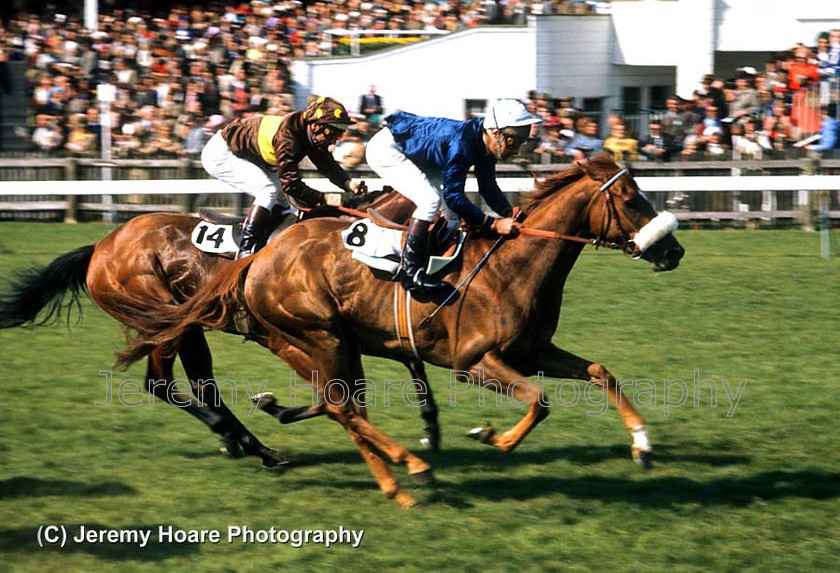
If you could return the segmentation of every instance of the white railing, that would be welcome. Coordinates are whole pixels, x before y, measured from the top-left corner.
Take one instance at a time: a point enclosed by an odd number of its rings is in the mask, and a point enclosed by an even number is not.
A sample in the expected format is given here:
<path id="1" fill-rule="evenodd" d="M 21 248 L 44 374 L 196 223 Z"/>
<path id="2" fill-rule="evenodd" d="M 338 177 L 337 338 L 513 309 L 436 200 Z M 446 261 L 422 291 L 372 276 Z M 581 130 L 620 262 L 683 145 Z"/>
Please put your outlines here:
<path id="1" fill-rule="evenodd" d="M 208 194 L 233 193 L 237 191 L 220 181 L 212 179 L 173 179 L 165 180 L 66 181 L 0 181 L 0 196 L 45 195 L 65 195 L 132 194 L 155 195 Z M 636 177 L 635 180 L 641 190 L 648 192 L 782 191 L 840 191 L 840 175 L 825 175 L 801 176 L 786 176 L 741 177 L 719 176 L 663 177 Z M 534 180 L 529 177 L 507 177 L 496 180 L 503 192 L 524 192 L 533 190 Z M 306 185 L 325 193 L 337 193 L 341 192 L 329 180 L 320 178 L 306 178 Z M 371 189 L 381 188 L 385 183 L 381 178 L 364 178 Z M 477 180 L 468 177 L 466 187 L 467 192 L 478 192 Z"/>
<path id="2" fill-rule="evenodd" d="M 815 211 L 825 211 L 830 218 L 840 218 L 840 211 L 827 211 L 825 192 L 840 192 L 840 175 L 814 175 L 810 176 L 772 176 L 750 177 L 710 176 L 676 177 L 635 177 L 639 188 L 658 199 L 653 203 L 659 208 L 667 208 L 675 211 L 678 218 L 685 220 L 704 220 L 793 219 L 807 225 L 813 220 Z M 118 195 L 146 196 L 165 195 L 173 196 L 237 194 L 235 190 L 218 180 L 206 179 L 173 179 L 169 180 L 63 181 L 0 181 L 0 197 L 25 197 L 21 202 L 0 200 L 0 211 L 67 211 L 67 219 L 74 220 L 75 210 L 144 212 L 153 211 L 191 211 L 189 200 L 172 205 L 114 204 L 107 201 L 78 203 L 78 196 L 97 196 L 108 197 Z M 686 208 L 688 195 L 695 193 L 715 193 L 728 192 L 725 208 L 699 211 Z M 499 187 L 506 193 L 520 193 L 532 190 L 534 181 L 531 177 L 498 178 Z M 339 189 L 326 179 L 307 178 L 306 183 L 319 191 L 326 193 L 338 193 Z M 760 209 L 751 209 L 741 194 L 761 192 Z M 785 209 L 778 209 L 777 193 L 793 192 L 794 196 Z M 381 189 L 384 183 L 381 179 L 366 178 L 370 189 Z M 477 180 L 469 178 L 465 190 L 471 194 L 478 191 Z M 31 201 L 35 196 L 64 196 L 65 200 Z M 114 205 L 111 209 L 105 209 L 106 204 Z M 815 193 L 821 196 L 819 202 L 815 198 Z"/>

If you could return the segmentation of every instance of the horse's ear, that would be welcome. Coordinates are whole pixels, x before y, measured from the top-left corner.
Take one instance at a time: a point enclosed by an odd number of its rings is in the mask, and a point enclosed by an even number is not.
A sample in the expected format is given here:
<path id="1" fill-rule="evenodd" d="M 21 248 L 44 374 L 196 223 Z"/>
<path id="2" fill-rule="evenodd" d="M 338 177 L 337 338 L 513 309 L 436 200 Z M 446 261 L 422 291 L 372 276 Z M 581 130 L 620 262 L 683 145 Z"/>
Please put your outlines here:
<path id="1" fill-rule="evenodd" d="M 605 182 L 616 173 L 620 170 L 617 164 L 606 154 L 602 152 L 592 157 L 573 162 L 581 168 L 588 177 L 595 181 L 601 182 Z"/>
<path id="2" fill-rule="evenodd" d="M 589 161 L 586 157 L 582 159 L 578 159 L 573 161 L 572 164 L 578 166 L 585 171 L 588 167 L 589 165 Z"/>
<path id="3" fill-rule="evenodd" d="M 571 163 L 578 167 L 587 175 L 591 176 L 591 170 L 588 157 L 581 159 L 575 160 Z"/>

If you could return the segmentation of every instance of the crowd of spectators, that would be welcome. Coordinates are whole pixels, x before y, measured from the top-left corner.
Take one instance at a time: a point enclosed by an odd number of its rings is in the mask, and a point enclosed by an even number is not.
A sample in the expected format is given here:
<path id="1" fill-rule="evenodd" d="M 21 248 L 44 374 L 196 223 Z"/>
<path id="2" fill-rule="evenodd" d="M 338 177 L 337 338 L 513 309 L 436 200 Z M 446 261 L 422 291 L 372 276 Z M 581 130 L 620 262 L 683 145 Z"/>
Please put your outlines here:
<path id="1" fill-rule="evenodd" d="M 33 148 L 51 154 L 99 156 L 104 122 L 111 126 L 113 158 L 197 157 L 208 138 L 229 118 L 257 113 L 285 114 L 306 104 L 295 100 L 289 64 L 296 58 L 324 55 L 332 43 L 324 30 L 334 28 L 455 30 L 482 24 L 518 22 L 530 13 L 587 12 L 599 3 L 574 1 L 535 1 L 363 2 L 359 0 L 303 3 L 291 0 L 268 2 L 257 0 L 237 6 L 218 4 L 190 8 L 174 7 L 161 17 L 123 9 L 101 16 L 98 31 L 86 31 L 77 16 L 25 14 L 0 23 L 0 59 L 25 61 L 29 89 Z M 802 138 L 832 127 L 840 81 L 840 29 L 819 35 L 814 49 L 801 44 L 767 62 L 762 72 L 746 66 L 731 80 L 706 75 L 690 100 L 671 95 L 662 110 L 633 117 L 610 114 L 606 126 L 599 125 L 599 115 L 575 110 L 572 99 L 531 92 L 527 103 L 545 120 L 524 146 L 520 161 L 553 163 L 573 160 L 603 149 L 620 160 L 685 161 L 736 156 L 758 158 L 781 157 L 809 143 Z M 359 121 L 336 148 L 336 156 L 350 169 L 364 159 L 364 143 L 378 127 L 383 110 L 382 100 L 372 85 L 369 93 L 361 95 L 356 110 Z M 96 90 L 104 82 L 116 87 L 109 118 L 101 118 Z M 811 147 L 818 151 L 839 137 L 822 136 Z"/>
<path id="2" fill-rule="evenodd" d="M 32 146 L 45 152 L 85 156 L 99 154 L 103 120 L 109 119 L 112 127 L 112 156 L 129 158 L 196 154 L 223 119 L 254 113 L 284 114 L 306 102 L 295 102 L 289 67 L 294 58 L 330 55 L 334 38 L 324 32 L 328 29 L 417 30 L 432 29 L 453 31 L 486 23 L 521 23 L 529 13 L 571 12 L 579 13 L 591 10 L 594 3 L 575 0 L 534 1 L 408 2 L 399 1 L 367 2 L 354 0 L 310 2 L 256 0 L 236 6 L 212 3 L 204 7 L 174 7 L 161 17 L 120 8 L 99 17 L 98 31 L 85 30 L 78 15 L 24 13 L 0 23 L 0 60 L 27 61 L 27 82 L 31 96 Z M 109 118 L 99 118 L 96 89 L 99 83 L 110 83 L 118 88 Z"/>
<path id="3" fill-rule="evenodd" d="M 784 158 L 803 155 L 809 151 L 826 155 L 840 155 L 840 134 L 838 130 L 838 100 L 840 96 L 840 28 L 818 35 L 816 48 L 800 45 L 769 60 L 761 73 L 748 65 L 739 69 L 735 77 L 728 79 L 705 75 L 689 100 L 673 94 L 667 98 L 664 109 L 628 116 L 618 113 L 609 114 L 605 131 L 599 130 L 597 114 L 587 114 L 570 107 L 569 98 L 553 98 L 548 94 L 528 94 L 532 111 L 544 117 L 544 122 L 523 151 L 528 161 L 559 162 L 576 159 L 592 152 L 604 150 L 618 160 L 689 161 L 739 158 L 744 159 Z"/>

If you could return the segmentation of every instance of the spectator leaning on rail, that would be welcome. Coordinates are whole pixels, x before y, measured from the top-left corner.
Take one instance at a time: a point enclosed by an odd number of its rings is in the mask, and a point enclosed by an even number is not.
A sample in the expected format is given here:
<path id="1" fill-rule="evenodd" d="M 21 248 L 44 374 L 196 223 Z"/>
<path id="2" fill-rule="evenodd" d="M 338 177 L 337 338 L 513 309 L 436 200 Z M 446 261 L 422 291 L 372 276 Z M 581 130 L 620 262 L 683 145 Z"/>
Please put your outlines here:
<path id="1" fill-rule="evenodd" d="M 285 116 L 259 115 L 232 121 L 213 136 L 204 147 L 201 157 L 202 164 L 208 173 L 239 190 L 256 197 L 244 223 L 237 258 L 250 255 L 262 248 L 268 240 L 270 213 L 276 202 L 286 207 L 286 201 L 277 191 L 281 191 L 310 208 L 324 204 L 323 195 L 305 184 L 299 171 L 298 163 L 307 156 L 322 174 L 341 189 L 358 193 L 366 191 L 365 182 L 350 178 L 327 150 L 353 122 L 342 104 L 330 97 L 321 97 L 312 101 L 303 112 L 295 112 Z"/>
<path id="2" fill-rule="evenodd" d="M 400 111 L 385 118 L 386 126 L 368 142 L 366 154 L 368 164 L 385 181 L 414 202 L 417 207 L 411 220 L 402 256 L 402 262 L 396 277 L 407 290 L 421 292 L 448 290 L 451 285 L 430 278 L 425 271 L 428 257 L 427 242 L 429 225 L 440 207 L 447 221 L 453 224 L 460 218 L 486 232 L 492 231 L 500 235 L 517 235 L 519 225 L 512 217 L 513 209 L 496 183 L 495 168 L 497 160 L 513 156 L 529 135 L 532 124 L 539 123 L 541 119 L 530 114 L 521 102 L 510 98 L 494 101 L 487 109 L 484 119 L 475 118 L 465 121 L 418 116 Z M 480 193 L 491 208 L 504 218 L 497 218 L 487 215 L 467 199 L 464 191 L 468 169 L 474 165 Z"/>
<path id="3" fill-rule="evenodd" d="M 836 119 L 837 113 L 837 103 L 830 103 L 821 106 L 821 126 L 819 143 L 814 145 L 808 146 L 810 150 L 822 153 L 830 152 L 840 146 L 840 125 Z"/>

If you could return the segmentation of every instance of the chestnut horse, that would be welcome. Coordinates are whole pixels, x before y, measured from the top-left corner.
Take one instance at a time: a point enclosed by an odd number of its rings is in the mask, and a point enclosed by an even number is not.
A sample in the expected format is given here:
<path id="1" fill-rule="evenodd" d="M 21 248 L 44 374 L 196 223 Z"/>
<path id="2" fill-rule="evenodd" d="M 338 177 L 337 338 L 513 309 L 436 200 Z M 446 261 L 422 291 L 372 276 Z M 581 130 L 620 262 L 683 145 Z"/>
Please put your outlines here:
<path id="1" fill-rule="evenodd" d="M 166 304 L 179 304 L 187 300 L 220 269 L 231 263 L 229 259 L 202 252 L 192 246 L 190 236 L 198 220 L 191 216 L 168 214 L 149 214 L 134 218 L 94 245 L 84 246 L 64 254 L 45 267 L 35 267 L 18 273 L 7 292 L 0 296 L 0 328 L 44 324 L 60 317 L 62 310 L 78 304 L 82 292 L 87 291 L 97 305 L 128 328 L 142 328 L 136 313 Z M 171 404 L 177 404 L 222 437 L 223 450 L 237 458 L 241 451 L 260 457 L 267 468 L 282 465 L 286 460 L 282 454 L 266 447 L 241 423 L 222 401 L 213 375 L 211 355 L 202 328 L 194 328 L 185 333 L 174 352 L 164 353 L 161 348 L 149 351 L 146 378 L 147 391 Z M 384 215 L 399 221 L 406 219 L 414 208 L 412 203 L 397 193 L 371 194 L 360 207 L 374 207 Z M 436 406 L 430 392 L 422 414 L 426 422 L 424 443 L 436 450 L 439 442 Z M 197 402 L 178 394 L 172 385 L 174 353 L 179 356 L 194 392 L 201 400 Z M 303 408 L 285 409 L 272 403 L 262 408 L 286 423 L 312 416 Z M 423 363 L 412 357 L 402 361 L 410 370 L 412 378 L 427 382 Z M 267 337 L 257 328 L 249 336 L 263 345 L 267 344 Z M 295 220 L 288 216 L 281 225 L 283 229 Z M 71 299 L 65 304 L 65 294 Z"/>
<path id="2" fill-rule="evenodd" d="M 547 377 L 581 379 L 603 386 L 633 437 L 633 459 L 644 461 L 651 451 L 642 417 L 620 391 L 613 376 L 604 366 L 555 347 L 551 341 L 558 324 L 564 283 L 583 247 L 582 238 L 618 243 L 632 256 L 649 260 L 656 272 L 676 269 L 684 251 L 672 233 L 677 224 L 672 214 L 657 214 L 628 173 L 602 154 L 542 180 L 523 211 L 527 214 L 521 237 L 504 242 L 457 300 L 426 325 L 419 325 L 441 301 L 412 299 L 410 313 L 416 350 L 424 361 L 463 372 L 529 406 L 526 415 L 513 428 L 498 434 L 489 426 L 473 436 L 508 453 L 550 412 L 541 388 L 525 378 L 541 372 Z M 352 397 L 363 379 L 361 353 L 400 360 L 411 354 L 394 335 L 394 283 L 378 279 L 369 268 L 352 259 L 339 234 L 348 225 L 338 220 L 313 219 L 287 229 L 280 240 L 256 255 L 228 265 L 182 307 L 160 307 L 144 316 L 143 334 L 159 329 L 159 334 L 142 336 L 120 356 L 127 364 L 160 347 L 176 344 L 199 324 L 214 329 L 228 328 L 243 304 L 268 332 L 268 347 L 300 375 L 315 383 L 329 417 L 341 424 L 356 444 L 384 494 L 406 507 L 415 503 L 388 467 L 386 456 L 394 463 L 405 463 L 409 474 L 422 484 L 433 481 L 430 466 L 369 422 Z M 490 249 L 490 239 L 477 239 L 463 245 L 463 264 L 443 277 L 457 285 Z"/>

